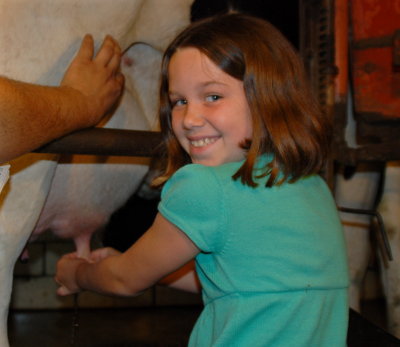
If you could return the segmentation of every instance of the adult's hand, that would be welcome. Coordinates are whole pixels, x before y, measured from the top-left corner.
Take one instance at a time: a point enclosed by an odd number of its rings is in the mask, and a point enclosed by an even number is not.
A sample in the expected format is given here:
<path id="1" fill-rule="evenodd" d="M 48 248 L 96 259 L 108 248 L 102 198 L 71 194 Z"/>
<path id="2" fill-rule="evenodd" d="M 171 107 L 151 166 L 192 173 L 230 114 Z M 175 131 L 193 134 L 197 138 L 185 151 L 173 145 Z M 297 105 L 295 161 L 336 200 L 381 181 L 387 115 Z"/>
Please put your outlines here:
<path id="1" fill-rule="evenodd" d="M 0 77 L 0 163 L 8 161 L 43 145 L 70 132 L 97 124 L 118 99 L 123 89 L 124 78 L 119 69 L 121 57 L 121 50 L 117 42 L 109 36 L 106 37 L 98 53 L 94 57 L 94 46 L 91 35 L 86 35 L 76 56 L 69 66 L 59 87 L 52 87 L 39 85 L 12 80 L 5 77 Z"/>
<path id="2" fill-rule="evenodd" d="M 70 65 L 65 74 L 61 83 L 61 87 L 69 87 L 81 93 L 85 100 L 88 112 L 85 116 L 89 126 L 97 124 L 114 104 L 120 95 L 124 84 L 124 78 L 120 71 L 121 49 L 118 43 L 110 36 L 106 36 L 101 47 L 95 57 L 94 54 L 94 45 L 92 35 L 86 35 L 76 56 Z"/>

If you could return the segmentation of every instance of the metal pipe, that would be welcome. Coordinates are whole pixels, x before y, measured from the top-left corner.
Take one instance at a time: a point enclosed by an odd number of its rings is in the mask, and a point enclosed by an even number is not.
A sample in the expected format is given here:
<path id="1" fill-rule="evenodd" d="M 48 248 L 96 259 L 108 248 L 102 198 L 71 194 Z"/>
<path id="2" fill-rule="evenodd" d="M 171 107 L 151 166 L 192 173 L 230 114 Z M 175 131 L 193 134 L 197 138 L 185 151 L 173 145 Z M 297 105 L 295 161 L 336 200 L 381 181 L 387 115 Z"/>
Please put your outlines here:
<path id="1" fill-rule="evenodd" d="M 33 151 L 37 153 L 72 154 L 100 155 L 129 156 L 148 157 L 154 155 L 161 142 L 161 133 L 149 131 L 127 130 L 99 128 L 91 128 L 78 131 L 53 141 Z"/>
<path id="2" fill-rule="evenodd" d="M 364 214 L 369 215 L 376 218 L 380 235 L 381 235 L 384 247 L 385 250 L 389 260 L 392 261 L 393 257 L 389 241 L 384 224 L 383 219 L 379 212 L 375 210 L 359 209 L 343 207 L 338 207 L 338 210 L 345 213 Z"/>

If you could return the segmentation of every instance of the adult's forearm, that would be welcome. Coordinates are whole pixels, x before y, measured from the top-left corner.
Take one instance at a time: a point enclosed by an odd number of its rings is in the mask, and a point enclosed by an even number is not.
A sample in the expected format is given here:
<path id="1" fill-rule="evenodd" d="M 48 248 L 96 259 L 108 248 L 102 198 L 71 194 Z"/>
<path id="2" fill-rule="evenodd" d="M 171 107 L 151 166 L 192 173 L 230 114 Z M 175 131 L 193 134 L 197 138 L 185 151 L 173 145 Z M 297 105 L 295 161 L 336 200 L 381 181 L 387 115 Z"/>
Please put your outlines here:
<path id="1" fill-rule="evenodd" d="M 48 87 L 19 82 L 0 77 L 0 162 L 5 162 L 41 146 L 46 143 L 69 132 L 85 126 L 83 122 L 86 118 L 78 116 L 87 111 L 84 98 L 79 92 L 69 87 Z"/>
<path id="2" fill-rule="evenodd" d="M 71 131 L 96 125 L 116 102 L 122 91 L 125 77 L 119 72 L 121 50 L 117 42 L 111 36 L 107 36 L 95 57 L 93 38 L 89 35 L 85 35 L 78 52 L 66 71 L 59 87 L 48 87 L 15 81 L 0 77 L 0 163 L 13 159 Z"/>

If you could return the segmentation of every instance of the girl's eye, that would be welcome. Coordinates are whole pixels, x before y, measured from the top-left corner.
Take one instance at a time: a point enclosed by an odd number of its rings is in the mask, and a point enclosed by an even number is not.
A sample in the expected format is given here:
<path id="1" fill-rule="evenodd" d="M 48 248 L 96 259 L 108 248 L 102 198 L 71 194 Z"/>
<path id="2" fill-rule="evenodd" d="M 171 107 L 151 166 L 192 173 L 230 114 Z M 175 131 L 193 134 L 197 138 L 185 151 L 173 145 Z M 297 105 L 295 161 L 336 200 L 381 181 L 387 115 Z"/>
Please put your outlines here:
<path id="1" fill-rule="evenodd" d="M 188 102 L 184 99 L 178 99 L 176 100 L 172 100 L 171 103 L 172 107 L 185 105 Z"/>
<path id="2" fill-rule="evenodd" d="M 206 101 L 209 102 L 214 102 L 222 98 L 220 97 L 222 96 L 216 95 L 209 95 L 206 97 Z"/>

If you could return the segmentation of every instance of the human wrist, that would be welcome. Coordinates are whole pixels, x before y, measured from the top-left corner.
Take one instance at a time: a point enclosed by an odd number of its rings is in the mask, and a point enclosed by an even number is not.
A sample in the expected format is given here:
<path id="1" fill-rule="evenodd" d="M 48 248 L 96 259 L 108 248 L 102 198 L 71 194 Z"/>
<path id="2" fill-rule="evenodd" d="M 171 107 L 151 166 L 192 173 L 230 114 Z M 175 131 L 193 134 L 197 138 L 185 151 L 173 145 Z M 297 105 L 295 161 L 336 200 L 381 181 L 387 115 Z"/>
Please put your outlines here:
<path id="1" fill-rule="evenodd" d="M 64 97 L 64 101 L 67 110 L 60 116 L 64 117 L 64 121 L 70 129 L 68 130 L 72 131 L 93 126 L 96 125 L 97 121 L 96 112 L 94 111 L 94 107 L 91 107 L 89 98 L 80 91 L 72 87 L 65 85 L 61 85 L 59 89 Z"/>
<path id="2" fill-rule="evenodd" d="M 84 284 L 86 277 L 86 266 L 89 265 L 88 261 L 84 259 L 81 259 L 81 261 L 77 266 L 75 272 L 75 280 L 76 290 L 78 291 L 82 291 L 86 289 L 85 282 Z"/>

